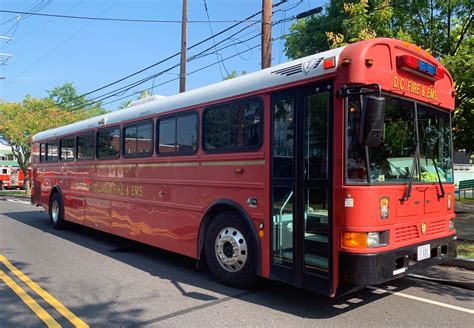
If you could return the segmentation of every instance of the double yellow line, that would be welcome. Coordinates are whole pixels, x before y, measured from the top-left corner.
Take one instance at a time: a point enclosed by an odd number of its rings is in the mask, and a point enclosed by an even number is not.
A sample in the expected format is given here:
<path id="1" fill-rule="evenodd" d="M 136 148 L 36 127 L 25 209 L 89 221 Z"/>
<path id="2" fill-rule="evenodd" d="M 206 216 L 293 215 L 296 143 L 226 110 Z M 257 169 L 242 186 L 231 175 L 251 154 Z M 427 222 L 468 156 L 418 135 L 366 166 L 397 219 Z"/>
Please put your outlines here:
<path id="1" fill-rule="evenodd" d="M 89 327 L 86 323 L 76 316 L 55 298 L 47 292 L 17 268 L 3 256 L 0 254 L 0 263 L 2 263 L 16 276 L 30 288 L 39 296 L 59 312 L 63 316 L 68 320 L 76 327 Z M 13 290 L 28 307 L 49 327 L 61 327 L 61 325 L 47 312 L 11 278 L 6 273 L 0 269 L 0 280 Z"/>

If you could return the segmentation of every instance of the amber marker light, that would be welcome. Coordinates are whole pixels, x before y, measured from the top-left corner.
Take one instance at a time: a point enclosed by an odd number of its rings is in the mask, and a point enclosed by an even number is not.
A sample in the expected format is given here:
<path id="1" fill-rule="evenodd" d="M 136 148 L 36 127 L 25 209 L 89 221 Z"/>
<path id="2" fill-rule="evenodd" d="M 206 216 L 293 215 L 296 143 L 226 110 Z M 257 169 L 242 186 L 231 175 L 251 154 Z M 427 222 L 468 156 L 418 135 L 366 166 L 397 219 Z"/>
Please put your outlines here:
<path id="1" fill-rule="evenodd" d="M 344 247 L 353 248 L 367 248 L 368 246 L 368 239 L 367 237 L 368 233 L 364 232 L 344 232 L 342 238 L 343 245 Z"/>
<path id="2" fill-rule="evenodd" d="M 343 59 L 341 63 L 343 64 L 341 65 L 347 65 L 351 64 L 351 59 L 345 58 L 347 59 Z"/>
<path id="3" fill-rule="evenodd" d="M 261 229 L 258 233 L 259 237 L 262 238 L 264 237 L 264 231 L 262 230 Z"/>
<path id="4" fill-rule="evenodd" d="M 365 63 L 367 66 L 372 66 L 374 64 L 374 60 L 372 59 L 367 59 L 366 58 Z"/>

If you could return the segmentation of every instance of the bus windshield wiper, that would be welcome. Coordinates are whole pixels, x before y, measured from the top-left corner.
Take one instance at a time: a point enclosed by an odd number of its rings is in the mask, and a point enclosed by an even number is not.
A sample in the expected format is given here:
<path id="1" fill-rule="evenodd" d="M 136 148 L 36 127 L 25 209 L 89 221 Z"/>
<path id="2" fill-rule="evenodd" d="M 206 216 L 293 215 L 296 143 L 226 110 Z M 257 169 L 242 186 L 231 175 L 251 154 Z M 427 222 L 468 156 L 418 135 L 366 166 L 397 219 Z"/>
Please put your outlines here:
<path id="1" fill-rule="evenodd" d="M 417 160 L 419 155 L 418 142 L 415 147 L 415 152 L 412 167 L 412 169 L 410 173 L 408 185 L 403 196 L 399 199 L 402 202 L 409 200 L 411 196 L 412 187 L 414 179 L 416 169 L 417 165 Z"/>
<path id="2" fill-rule="evenodd" d="M 441 194 L 437 197 L 440 198 L 444 198 L 445 196 L 445 192 L 440 176 L 438 169 L 438 166 L 434 158 L 432 160 L 436 173 L 438 182 L 440 186 L 440 188 Z"/>

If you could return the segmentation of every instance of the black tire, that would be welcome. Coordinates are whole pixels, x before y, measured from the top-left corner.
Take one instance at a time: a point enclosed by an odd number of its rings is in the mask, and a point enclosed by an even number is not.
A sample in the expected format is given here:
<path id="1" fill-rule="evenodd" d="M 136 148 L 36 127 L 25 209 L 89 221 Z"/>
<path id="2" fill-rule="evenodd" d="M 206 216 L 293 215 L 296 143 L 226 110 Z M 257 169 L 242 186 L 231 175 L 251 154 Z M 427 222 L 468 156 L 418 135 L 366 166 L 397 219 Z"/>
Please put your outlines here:
<path id="1" fill-rule="evenodd" d="M 205 254 L 208 266 L 211 273 L 218 281 L 226 285 L 239 288 L 247 288 L 253 285 L 256 280 L 256 265 L 255 261 L 256 255 L 256 248 L 248 226 L 243 220 L 239 214 L 233 211 L 224 211 L 217 215 L 212 221 L 206 234 L 205 247 Z M 217 255 L 220 249 L 221 258 Z M 229 260 L 228 264 L 222 263 Z"/>
<path id="2" fill-rule="evenodd" d="M 3 190 L 3 181 L 0 181 L 0 190 Z"/>
<path id="3" fill-rule="evenodd" d="M 64 209 L 63 202 L 59 194 L 57 192 L 52 195 L 50 202 L 49 211 L 50 220 L 52 225 L 55 229 L 64 229 L 66 225 L 66 221 L 64 219 Z"/>

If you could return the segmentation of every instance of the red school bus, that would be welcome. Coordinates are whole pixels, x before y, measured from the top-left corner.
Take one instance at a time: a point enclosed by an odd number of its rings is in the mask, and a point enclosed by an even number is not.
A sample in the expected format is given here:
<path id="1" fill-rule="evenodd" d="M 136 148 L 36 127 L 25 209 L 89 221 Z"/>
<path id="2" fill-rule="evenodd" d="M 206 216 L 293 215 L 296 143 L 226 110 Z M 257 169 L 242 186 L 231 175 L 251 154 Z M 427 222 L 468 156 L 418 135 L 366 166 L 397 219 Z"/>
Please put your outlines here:
<path id="1" fill-rule="evenodd" d="M 61 228 L 67 220 L 201 260 L 205 259 L 213 276 L 222 283 L 240 287 L 248 286 L 259 276 L 278 280 L 332 296 L 371 284 L 378 284 L 404 275 L 417 266 L 431 266 L 455 255 L 451 121 L 455 95 L 451 76 L 436 59 L 416 46 L 393 39 L 379 38 L 356 43 L 296 60 L 257 72 L 177 95 L 148 101 L 130 108 L 36 134 L 33 141 L 33 203 L 46 209 L 55 228 Z"/>

